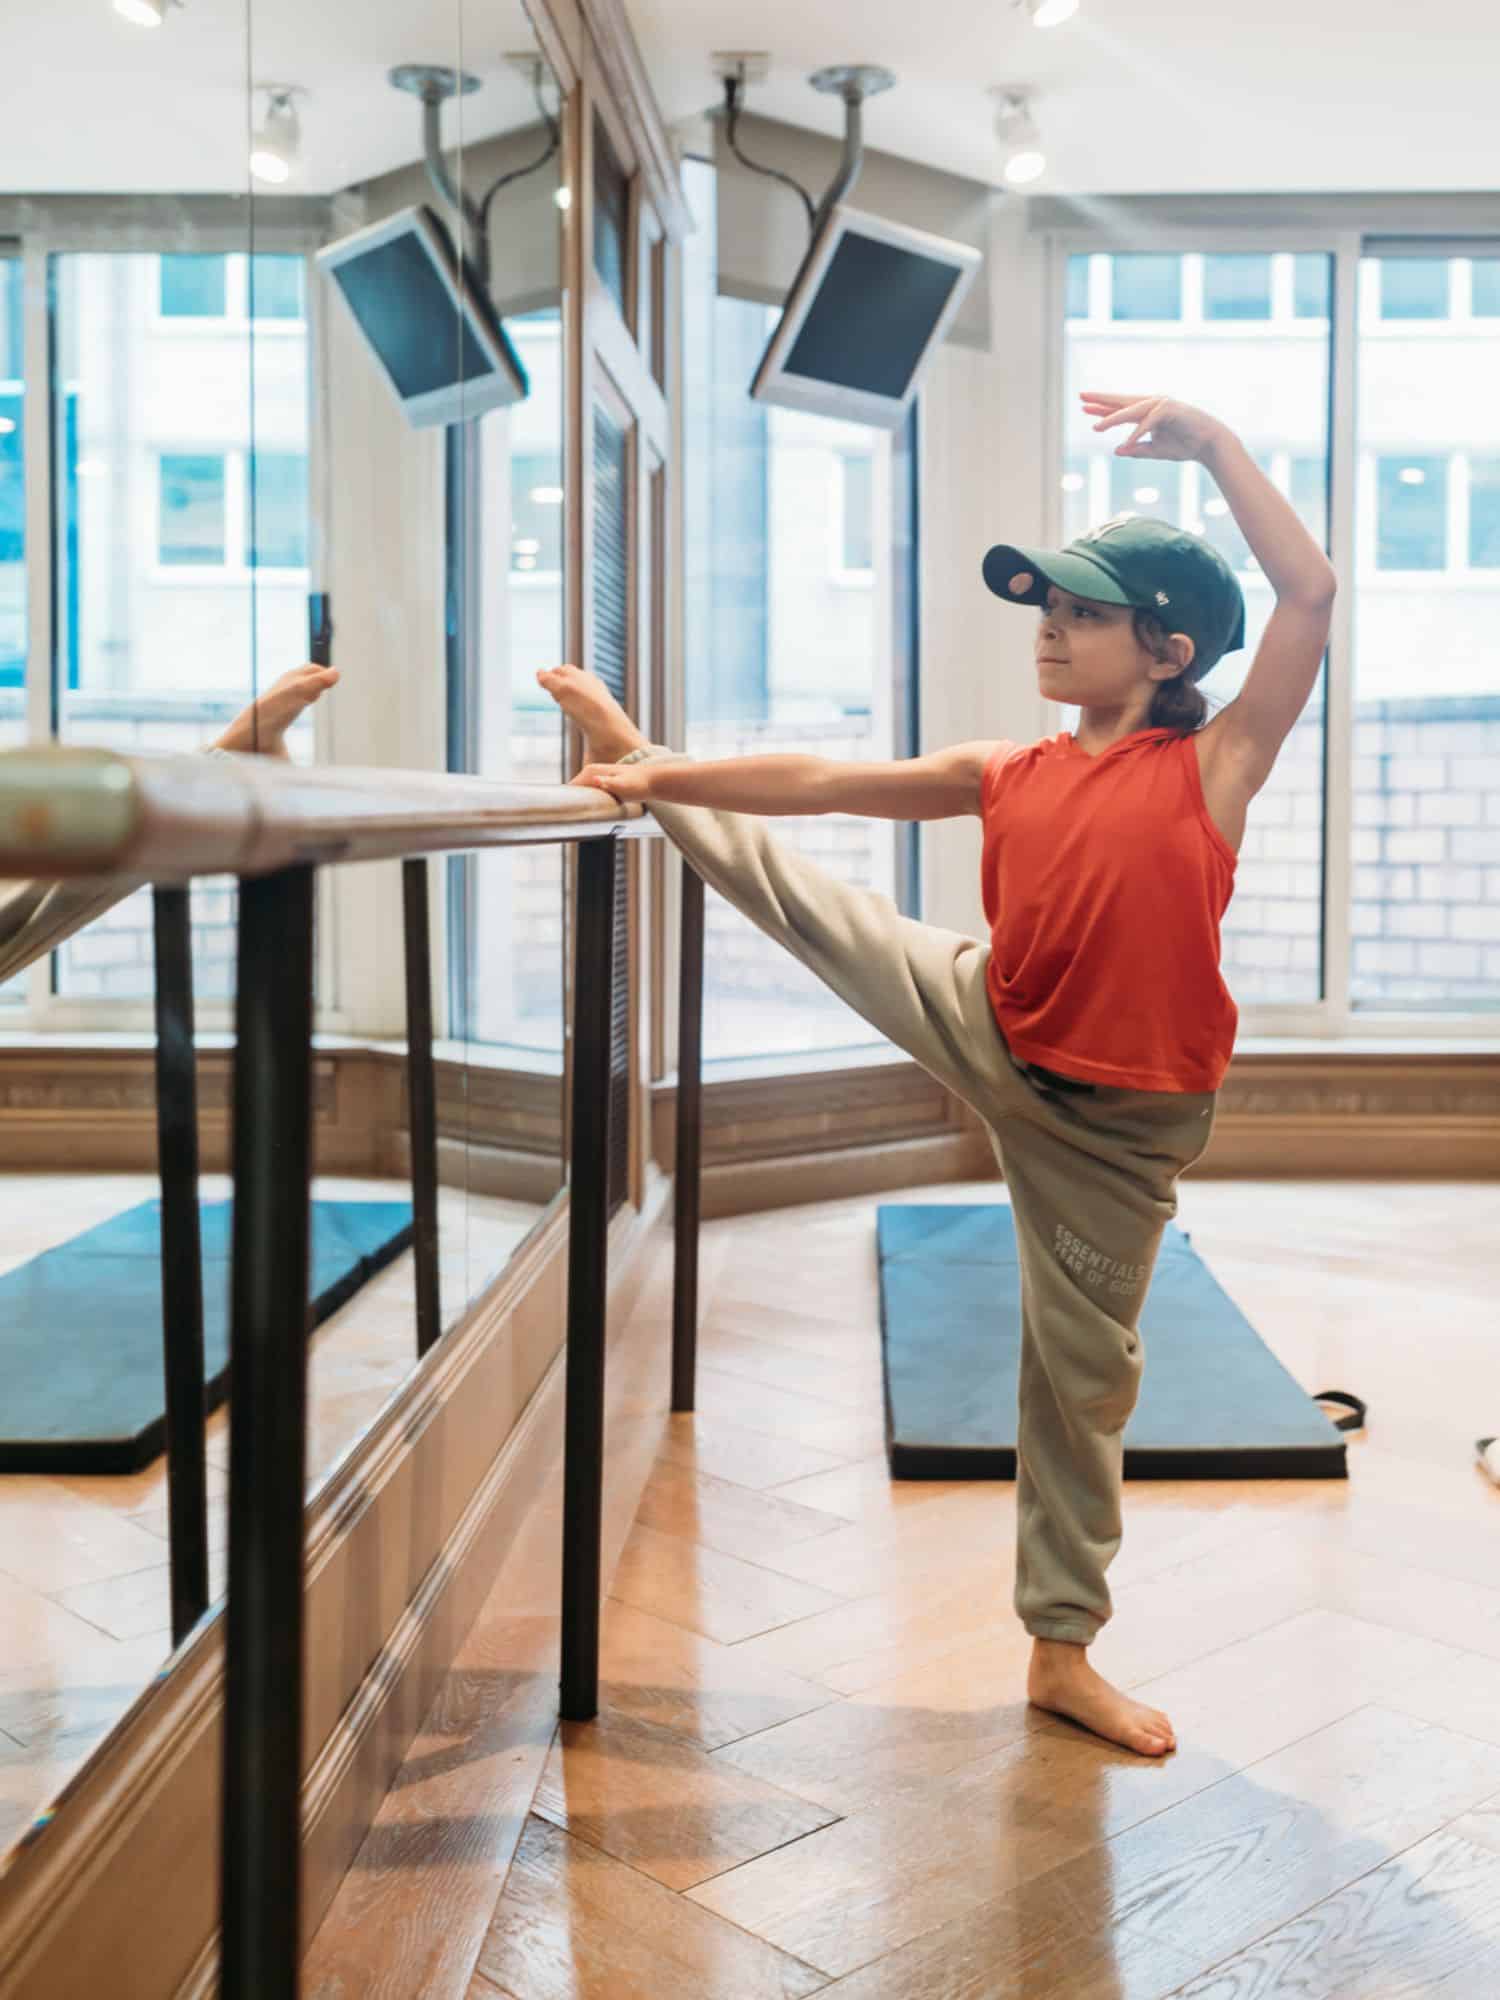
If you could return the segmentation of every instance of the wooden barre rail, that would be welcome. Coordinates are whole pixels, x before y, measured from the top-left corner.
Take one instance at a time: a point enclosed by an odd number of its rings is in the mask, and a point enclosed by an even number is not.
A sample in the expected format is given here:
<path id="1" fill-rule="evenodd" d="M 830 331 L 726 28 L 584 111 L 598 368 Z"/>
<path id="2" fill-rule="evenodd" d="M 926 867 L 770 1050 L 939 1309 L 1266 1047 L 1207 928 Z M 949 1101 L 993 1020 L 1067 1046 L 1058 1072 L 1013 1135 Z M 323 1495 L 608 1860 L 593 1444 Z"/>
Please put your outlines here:
<path id="1" fill-rule="evenodd" d="M 294 866 L 353 862 L 657 830 L 639 805 L 621 806 L 606 794 L 576 786 L 503 783 L 461 775 L 334 766 L 304 767 L 273 759 L 226 753 L 142 757 L 63 745 L 0 752 L 0 878 L 107 878 L 175 884 L 203 874 L 259 875 Z"/>

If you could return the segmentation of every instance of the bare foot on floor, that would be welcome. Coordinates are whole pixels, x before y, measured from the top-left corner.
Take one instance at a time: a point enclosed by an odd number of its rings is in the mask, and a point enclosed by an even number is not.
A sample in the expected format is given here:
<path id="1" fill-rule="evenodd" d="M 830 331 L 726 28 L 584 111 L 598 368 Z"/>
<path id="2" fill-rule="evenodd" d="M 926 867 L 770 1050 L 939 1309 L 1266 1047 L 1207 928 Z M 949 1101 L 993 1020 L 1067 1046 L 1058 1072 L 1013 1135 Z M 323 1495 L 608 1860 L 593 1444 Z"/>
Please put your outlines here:
<path id="1" fill-rule="evenodd" d="M 538 670 L 537 681 L 585 735 L 585 763 L 614 763 L 632 750 L 643 746 L 647 741 L 599 676 L 567 663 L 555 668 Z"/>
<path id="2" fill-rule="evenodd" d="M 1162 1756 L 1177 1748 L 1172 1724 L 1163 1712 L 1131 1698 L 1104 1679 L 1088 1662 L 1082 1645 L 1036 1639 L 1028 1674 L 1028 1698 L 1036 1705 L 1075 1721 L 1102 1737 L 1143 1755 Z"/>

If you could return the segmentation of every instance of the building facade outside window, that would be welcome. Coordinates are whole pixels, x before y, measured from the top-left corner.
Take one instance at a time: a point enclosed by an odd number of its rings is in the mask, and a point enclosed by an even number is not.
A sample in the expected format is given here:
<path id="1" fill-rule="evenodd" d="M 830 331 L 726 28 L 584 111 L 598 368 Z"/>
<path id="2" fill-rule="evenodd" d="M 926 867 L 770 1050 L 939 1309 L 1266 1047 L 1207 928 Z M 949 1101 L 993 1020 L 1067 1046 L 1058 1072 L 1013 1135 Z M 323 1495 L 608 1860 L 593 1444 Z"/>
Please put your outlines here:
<path id="1" fill-rule="evenodd" d="M 1341 584 L 1352 605 L 1353 730 L 1348 742 L 1329 744 L 1352 793 L 1351 867 L 1337 892 L 1350 972 L 1340 991 L 1325 985 L 1323 681 L 1294 730 L 1269 784 L 1253 804 L 1225 933 L 1224 972 L 1241 1005 L 1450 1020 L 1500 1011 L 1500 661 L 1491 636 L 1500 624 L 1500 408 L 1489 388 L 1500 371 L 1500 255 L 1363 257 L 1354 266 L 1359 379 L 1353 442 L 1353 570 Z M 1066 367 L 1061 513 L 1067 536 L 1115 511 L 1154 515 L 1208 536 L 1238 573 L 1248 601 L 1247 644 L 1203 682 L 1215 705 L 1237 693 L 1270 611 L 1271 593 L 1206 472 L 1194 465 L 1115 459 L 1112 440 L 1073 415 L 1076 390 L 1114 381 L 1128 364 L 1133 382 L 1170 384 L 1233 424 L 1322 545 L 1328 536 L 1331 256 L 1273 252 L 1262 259 L 1271 311 L 1232 324 L 1221 302 L 1250 294 L 1250 259 L 1184 253 L 1172 259 L 1090 252 L 1068 258 L 1063 327 Z M 1146 318 L 1152 307 L 1162 324 L 1114 336 L 1118 321 Z"/>

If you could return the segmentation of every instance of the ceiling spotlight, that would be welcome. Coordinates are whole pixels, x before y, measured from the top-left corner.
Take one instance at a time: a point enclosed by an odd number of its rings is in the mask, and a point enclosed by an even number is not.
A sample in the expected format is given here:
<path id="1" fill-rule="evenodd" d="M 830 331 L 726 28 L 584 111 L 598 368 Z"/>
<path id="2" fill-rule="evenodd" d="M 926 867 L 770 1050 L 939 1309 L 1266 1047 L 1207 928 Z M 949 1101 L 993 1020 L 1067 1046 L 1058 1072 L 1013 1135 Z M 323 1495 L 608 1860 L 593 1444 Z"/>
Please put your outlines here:
<path id="1" fill-rule="evenodd" d="M 185 0 L 113 0 L 114 10 L 127 21 L 146 28 L 158 28 L 164 24 L 169 6 L 182 6 Z"/>
<path id="2" fill-rule="evenodd" d="M 1079 0 L 1015 0 L 1015 4 L 1029 13 L 1034 27 L 1045 28 L 1058 25 L 1072 17 L 1078 10 Z"/>
<path id="3" fill-rule="evenodd" d="M 1003 171 L 1005 179 L 1013 185 L 1022 185 L 1038 179 L 1046 170 L 1046 159 L 1041 147 L 1039 131 L 1030 113 L 1030 94 L 1024 90 L 1003 89 L 998 92 L 1000 104 L 996 120 L 996 128 L 1004 149 Z"/>
<path id="4" fill-rule="evenodd" d="M 268 85 L 262 87 L 267 93 L 268 103 L 264 121 L 254 134 L 249 158 L 250 171 L 258 180 L 275 185 L 285 184 L 298 161 L 300 149 L 300 124 L 293 100 L 295 86 Z"/>

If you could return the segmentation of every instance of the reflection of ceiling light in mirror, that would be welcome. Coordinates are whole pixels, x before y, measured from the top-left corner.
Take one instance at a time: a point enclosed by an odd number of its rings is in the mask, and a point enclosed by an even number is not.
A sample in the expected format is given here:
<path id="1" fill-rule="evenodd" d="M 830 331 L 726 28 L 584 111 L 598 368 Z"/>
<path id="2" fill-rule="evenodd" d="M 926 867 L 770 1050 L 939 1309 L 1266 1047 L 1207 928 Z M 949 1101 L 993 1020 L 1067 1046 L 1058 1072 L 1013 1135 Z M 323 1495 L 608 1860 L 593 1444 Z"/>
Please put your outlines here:
<path id="1" fill-rule="evenodd" d="M 999 99 L 999 109 L 996 116 L 996 130 L 1003 146 L 1003 177 L 1013 185 L 1023 185 L 1040 177 L 1046 170 L 1046 159 L 1041 147 L 1040 134 L 1030 112 L 1030 94 L 1025 90 L 1001 87 L 996 93 Z"/>
<path id="2" fill-rule="evenodd" d="M 1219 497 L 1205 501 L 1203 510 L 1205 514 L 1211 517 L 1222 517 L 1228 513 L 1228 503 Z"/>
<path id="3" fill-rule="evenodd" d="M 1425 472 L 1422 468 L 1409 466 L 1401 469 L 1399 476 L 1401 483 L 1413 486 L 1424 485 L 1426 478 Z"/>
<path id="4" fill-rule="evenodd" d="M 536 558 L 532 556 L 518 556 L 516 560 L 516 568 L 523 570 L 533 570 L 536 566 Z"/>
<path id="5" fill-rule="evenodd" d="M 17 427 L 15 420 L 7 417 L 0 417 L 0 435 L 8 435 L 14 432 Z"/>
<path id="6" fill-rule="evenodd" d="M 1061 481 L 1062 490 L 1066 492 L 1076 492 L 1082 490 L 1085 484 L 1083 475 L 1075 473 L 1064 474 Z"/>
<path id="7" fill-rule="evenodd" d="M 298 161 L 300 146 L 300 125 L 293 101 L 293 86 L 260 86 L 267 91 L 268 103 L 264 122 L 254 134 L 249 159 L 250 172 L 259 180 L 276 185 L 285 184 Z"/>
<path id="8" fill-rule="evenodd" d="M 1153 504 L 1160 499 L 1160 490 L 1153 486 L 1143 486 L 1133 490 L 1132 498 L 1144 504 Z"/>
<path id="9" fill-rule="evenodd" d="M 1207 531 L 1206 523 L 1200 520 L 1190 524 L 1188 532 L 1201 536 L 1205 535 Z"/>
<path id="10" fill-rule="evenodd" d="M 1017 4 L 1024 5 L 1031 16 L 1034 25 L 1040 29 L 1058 25 L 1071 18 L 1078 10 L 1079 0 L 1017 0 Z"/>
<path id="11" fill-rule="evenodd" d="M 554 198 L 557 206 L 563 210 L 568 210 L 571 206 L 571 189 L 567 187 L 560 187 L 555 191 Z"/>
<path id="12" fill-rule="evenodd" d="M 540 541 L 532 538 L 517 538 L 514 543 L 514 547 L 518 554 L 525 556 L 534 556 L 540 552 Z"/>
<path id="13" fill-rule="evenodd" d="M 530 489 L 530 499 L 535 505 L 561 505 L 564 498 L 563 488 L 559 486 L 540 486 Z"/>
<path id="14" fill-rule="evenodd" d="M 83 459 L 78 462 L 75 468 L 76 477 L 83 478 L 98 477 L 104 473 L 106 469 L 105 463 L 101 460 L 93 459 Z"/>
<path id="15" fill-rule="evenodd" d="M 163 25 L 169 5 L 174 4 L 174 0 L 113 0 L 114 10 L 125 19 L 136 25 L 155 29 Z M 175 0 L 175 4 L 182 4 L 182 0 Z"/>

